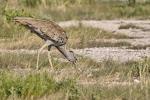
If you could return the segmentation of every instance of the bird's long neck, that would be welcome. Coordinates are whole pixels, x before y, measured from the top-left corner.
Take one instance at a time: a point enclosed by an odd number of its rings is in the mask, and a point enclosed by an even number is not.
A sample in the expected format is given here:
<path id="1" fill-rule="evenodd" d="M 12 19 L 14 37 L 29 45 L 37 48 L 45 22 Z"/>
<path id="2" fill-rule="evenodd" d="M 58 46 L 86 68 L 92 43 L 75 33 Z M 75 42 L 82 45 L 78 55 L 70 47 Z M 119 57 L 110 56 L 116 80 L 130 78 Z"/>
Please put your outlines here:
<path id="1" fill-rule="evenodd" d="M 64 48 L 66 47 L 62 46 L 56 46 L 57 49 L 69 60 L 69 52 L 68 54 L 69 51 Z"/>

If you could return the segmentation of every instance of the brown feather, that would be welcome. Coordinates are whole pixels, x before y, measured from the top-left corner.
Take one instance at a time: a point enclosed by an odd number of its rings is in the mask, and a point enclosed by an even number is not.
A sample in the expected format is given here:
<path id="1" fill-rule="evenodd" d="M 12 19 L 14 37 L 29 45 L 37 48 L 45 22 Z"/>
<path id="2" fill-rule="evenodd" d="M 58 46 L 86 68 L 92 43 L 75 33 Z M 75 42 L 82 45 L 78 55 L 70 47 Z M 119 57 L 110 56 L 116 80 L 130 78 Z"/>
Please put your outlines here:
<path id="1" fill-rule="evenodd" d="M 38 32 L 39 32 L 43 33 L 40 35 L 43 35 L 43 37 L 39 36 L 45 40 L 51 40 L 56 43 L 58 44 L 56 45 L 62 45 L 66 44 L 66 43 L 68 39 L 68 38 L 65 31 L 57 24 L 52 21 L 43 20 L 31 18 L 25 17 L 18 17 L 14 18 L 15 22 L 17 22 L 25 26 L 26 26 L 32 31 L 39 34 Z"/>

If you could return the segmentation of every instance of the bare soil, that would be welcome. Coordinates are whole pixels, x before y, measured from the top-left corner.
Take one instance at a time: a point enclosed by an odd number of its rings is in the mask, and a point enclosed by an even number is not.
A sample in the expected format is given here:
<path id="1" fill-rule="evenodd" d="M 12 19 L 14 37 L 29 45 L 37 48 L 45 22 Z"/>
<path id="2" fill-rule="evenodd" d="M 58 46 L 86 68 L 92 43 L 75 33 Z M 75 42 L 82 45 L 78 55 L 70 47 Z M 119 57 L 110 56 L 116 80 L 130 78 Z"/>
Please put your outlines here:
<path id="1" fill-rule="evenodd" d="M 127 47 L 108 47 L 90 48 L 81 49 L 75 50 L 75 54 L 76 53 L 83 56 L 89 57 L 97 61 L 99 61 L 111 59 L 123 62 L 129 61 L 133 60 L 134 61 L 138 60 L 142 58 L 149 57 L 150 55 L 150 48 L 149 50 L 150 42 L 150 21 L 148 20 L 106 20 L 98 21 L 92 20 L 88 21 L 84 20 L 86 21 L 72 21 L 62 22 L 58 23 L 63 27 L 78 26 L 97 28 L 101 28 L 100 29 L 113 33 L 111 34 L 124 34 L 132 38 L 130 39 L 104 39 L 100 40 L 100 39 L 97 41 L 103 41 L 113 43 L 122 42 L 126 42 L 130 43 L 134 47 L 142 46 L 141 50 L 135 50 L 137 49 L 131 50 L 133 49 L 127 49 L 131 47 Z"/>

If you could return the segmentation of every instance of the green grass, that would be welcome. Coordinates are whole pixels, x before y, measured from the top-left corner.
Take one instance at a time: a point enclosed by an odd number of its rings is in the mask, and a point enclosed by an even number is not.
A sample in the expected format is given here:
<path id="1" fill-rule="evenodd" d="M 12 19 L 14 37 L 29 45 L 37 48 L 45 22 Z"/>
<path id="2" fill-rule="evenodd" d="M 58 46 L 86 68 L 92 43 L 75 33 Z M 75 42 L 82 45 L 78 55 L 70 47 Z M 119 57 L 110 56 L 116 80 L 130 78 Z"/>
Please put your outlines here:
<path id="1" fill-rule="evenodd" d="M 26 30 L 26 29 L 15 24 L 11 22 L 13 17 L 18 16 L 25 16 L 51 20 L 56 21 L 60 21 L 78 19 L 76 20 L 92 19 L 96 20 L 105 19 L 113 19 L 124 18 L 122 19 L 131 18 L 149 18 L 150 13 L 149 10 L 149 4 L 138 4 L 134 6 L 128 6 L 127 4 L 119 2 L 103 2 L 96 0 L 92 1 L 90 0 L 84 1 L 86 0 L 68 1 L 64 0 L 60 2 L 56 1 L 46 0 L 46 6 L 44 6 L 41 0 L 35 1 L 23 0 L 25 1 L 19 1 L 19 3 L 15 2 L 14 3 L 2 1 L 3 5 L 2 7 L 1 5 L 0 18 L 0 23 L 1 29 L 0 34 L 0 38 L 4 39 L 10 39 L 11 43 L 7 41 L 5 45 L 2 41 L 0 44 L 1 49 L 2 48 L 15 49 L 27 48 L 25 49 L 35 49 L 39 48 L 42 44 L 40 40 L 36 39 L 34 35 L 30 34 L 30 32 Z M 70 39 L 69 42 L 69 47 L 76 48 L 92 47 L 94 46 L 98 47 L 109 46 L 111 45 L 115 47 L 116 46 L 130 46 L 131 44 L 124 42 L 116 43 L 112 43 L 98 42 L 94 40 L 99 39 L 106 39 L 115 38 L 117 39 L 130 38 L 130 37 L 123 35 L 115 35 L 111 33 L 100 30 L 99 29 L 85 28 L 81 26 L 81 29 L 80 27 L 76 27 L 66 28 L 67 34 L 68 34 Z M 25 41 L 32 41 L 33 43 L 32 44 Z M 79 44 L 78 46 L 75 44 Z"/>
<path id="2" fill-rule="evenodd" d="M 63 99 L 67 98 L 71 100 L 81 100 L 86 99 L 91 100 L 108 99 L 106 100 L 119 99 L 129 99 L 136 100 L 138 99 L 143 100 L 147 100 L 149 99 L 150 87 L 149 89 L 150 84 L 143 84 L 144 86 L 139 85 L 121 86 L 115 86 L 110 88 L 97 85 L 89 86 L 88 87 L 86 86 L 77 85 L 75 81 L 73 80 L 66 80 L 58 82 L 57 82 L 50 76 L 46 73 L 39 73 L 28 75 L 22 78 L 22 77 L 15 75 L 7 71 L 5 72 L 1 72 L 1 74 L 0 78 L 2 81 L 2 82 L 0 86 L 1 89 L 0 92 L 1 99 L 13 98 L 16 99 L 18 98 L 23 99 L 36 99 L 45 98 L 49 99 L 52 98 L 56 100 Z M 55 94 L 55 97 L 52 96 Z"/>
<path id="3" fill-rule="evenodd" d="M 95 86 L 89 87 L 84 90 L 84 92 L 88 93 L 86 95 L 86 97 L 90 100 L 101 100 L 99 99 L 106 100 L 113 100 L 111 99 L 116 100 L 148 100 L 149 98 L 150 89 L 149 86 L 148 88 L 149 84 L 146 86 L 142 87 L 139 85 L 124 86 L 120 86 L 110 87 L 111 88 L 107 87 Z"/>
<path id="4" fill-rule="evenodd" d="M 65 94 L 68 91 L 66 90 L 70 90 L 70 98 L 77 98 L 76 95 L 78 95 L 74 92 L 76 92 L 75 82 L 72 80 L 66 80 L 58 82 L 57 82 L 47 73 L 38 73 L 32 74 L 25 76 L 19 76 L 12 73 L 8 71 L 4 71 L 0 72 L 0 80 L 2 81 L 0 85 L 1 90 L 0 91 L 0 96 L 1 100 L 4 99 L 4 100 L 10 98 L 14 98 L 14 99 L 18 98 L 23 99 L 29 99 L 34 98 L 32 99 L 37 99 L 43 96 L 46 96 L 51 94 L 55 94 L 60 92 L 61 95 L 62 93 L 62 97 L 60 98 L 64 98 Z M 58 96 L 59 98 L 59 95 Z"/>
<path id="5" fill-rule="evenodd" d="M 53 0 L 55 1 L 50 0 L 46 0 L 48 4 L 44 5 L 41 0 L 31 0 L 33 1 L 27 0 L 20 0 L 19 3 L 15 2 L 16 3 L 8 3 L 7 6 L 7 10 L 5 6 L 3 7 L 1 7 L 2 15 L 10 19 L 15 16 L 32 16 L 38 18 L 47 19 L 56 21 L 73 20 L 73 19 L 80 20 L 86 20 L 93 19 L 97 20 L 106 19 L 116 19 L 121 18 L 125 19 L 129 18 L 148 19 L 149 19 L 150 14 L 149 7 L 150 9 L 149 3 L 139 4 L 134 5 L 136 6 L 128 6 L 128 4 L 123 2 L 103 2 L 100 0 L 70 0 L 72 1 L 64 0 L 59 1 L 57 0 Z M 3 2 L 5 1 L 0 2 L 4 5 L 6 5 L 7 4 Z"/>
<path id="6" fill-rule="evenodd" d="M 121 63 L 114 61 L 110 60 L 101 62 L 96 62 L 92 60 L 86 58 L 80 57 L 78 57 L 78 61 L 76 66 L 82 69 L 93 68 L 99 68 L 98 72 L 96 72 L 93 73 L 96 75 L 96 73 L 99 75 L 104 75 L 104 76 L 109 74 L 112 75 L 118 72 L 123 74 L 120 76 L 124 76 L 128 77 L 127 74 L 128 72 L 132 72 L 133 76 L 135 75 L 140 76 L 140 73 L 144 73 L 145 71 L 149 71 L 149 67 L 150 63 L 149 64 L 149 59 L 145 59 L 144 61 L 134 62 Z M 12 69 L 21 68 L 23 69 L 30 68 L 34 70 L 36 65 L 37 55 L 38 54 L 24 54 L 6 53 L 1 53 L 0 56 L 0 63 L 1 69 Z M 62 62 L 58 60 L 54 59 L 56 60 L 53 59 L 53 63 L 55 67 L 56 71 L 58 68 L 58 70 L 60 69 L 73 67 L 73 65 L 71 63 L 67 62 Z M 46 52 L 45 54 L 40 55 L 40 63 L 39 61 L 40 67 L 41 69 L 45 68 L 49 68 L 49 64 Z M 53 53 L 52 57 L 54 58 L 56 57 L 61 58 L 62 55 L 59 55 L 55 53 Z M 139 72 L 142 70 L 144 72 Z"/>
<path id="7" fill-rule="evenodd" d="M 7 54 L 0 53 L 0 66 L 1 66 L 0 68 L 8 69 L 19 68 L 17 67 L 22 68 L 30 68 L 35 69 L 37 57 L 37 54 L 17 54 L 13 53 L 15 54 L 9 53 L 8 54 L 6 53 Z M 42 68 L 46 68 L 45 67 L 49 68 L 49 64 L 46 52 L 45 54 L 41 55 L 40 58 L 39 66 Z M 54 62 L 53 63 L 56 69 L 62 68 L 66 68 L 70 66 L 72 66 L 72 64 L 67 62 L 61 62 L 58 60 L 54 60 Z M 92 62 L 92 61 L 88 59 L 84 59 L 81 57 L 80 56 L 78 60 L 80 60 L 78 64 L 83 67 L 93 66 L 91 65 L 95 62 Z M 54 52 L 53 54 L 52 52 L 52 57 L 56 58 L 54 57 L 58 56 L 56 57 L 60 58 L 62 57 L 62 55 L 56 54 L 56 52 Z M 85 64 L 88 63 L 90 64 L 87 65 Z M 86 63 L 82 63 L 82 62 L 86 62 Z M 97 65 L 98 64 L 94 65 L 97 66 Z"/>
<path id="8" fill-rule="evenodd" d="M 74 70 L 72 69 L 73 65 L 67 62 L 62 62 L 58 60 L 52 60 L 54 65 L 55 71 L 60 73 L 53 74 L 48 71 L 49 67 L 48 59 L 47 58 L 47 54 L 40 55 L 40 71 L 35 70 L 37 54 L 24 54 L 0 53 L 0 100 L 13 99 L 26 99 L 24 100 L 33 99 L 43 99 L 62 100 L 66 99 L 73 100 L 113 100 L 149 100 L 150 96 L 150 59 L 146 58 L 142 61 L 122 63 L 115 61 L 110 60 L 101 62 L 96 62 L 88 58 L 78 57 L 77 68 L 81 68 L 83 71 L 79 78 L 78 73 L 73 73 Z M 18 16 L 25 16 L 56 21 L 74 20 L 91 20 L 114 19 L 126 19 L 130 18 L 139 19 L 149 19 L 150 13 L 150 8 L 149 3 L 141 4 L 137 4 L 133 6 L 129 6 L 125 3 L 119 2 L 101 2 L 101 0 L 58 0 L 46 0 L 46 5 L 40 0 L 19 0 L 19 3 L 17 4 L 16 0 L 13 1 L 13 3 L 2 0 L 0 3 L 0 28 L 1 26 L 0 35 L 0 48 L 7 49 L 35 49 L 39 48 L 42 44 L 41 40 L 32 33 L 31 33 L 24 28 L 18 25 L 11 22 L 13 17 Z M 98 42 L 97 39 L 109 39 L 113 38 L 118 39 L 126 39 L 131 38 L 125 35 L 115 35 L 111 33 L 103 31 L 103 30 L 84 27 L 77 27 L 65 28 L 65 29 L 69 37 L 69 41 L 68 46 L 74 48 L 78 48 L 108 46 L 132 46 L 128 43 L 124 42 L 116 43 Z M 94 84 L 80 84 L 79 79 L 86 81 L 91 82 L 96 79 L 98 82 Z M 133 83 L 135 77 L 140 79 L 140 83 Z M 51 57 L 62 57 L 54 52 Z M 130 26 L 126 25 L 125 28 L 133 27 L 134 28 L 139 28 L 134 26 Z M 89 70 L 92 75 L 93 76 L 88 76 L 89 74 L 85 72 Z M 119 82 L 122 84 L 115 84 L 114 86 L 112 82 Z M 141 46 L 133 47 L 134 48 L 146 48 Z M 128 82 L 128 85 L 123 85 L 122 81 L 123 82 Z M 57 78 L 61 78 L 58 82 Z M 91 69 L 99 69 L 97 70 L 90 70 Z"/>
<path id="9" fill-rule="evenodd" d="M 0 72 L 1 75 L 0 78 L 2 81 L 2 83 L 0 85 L 1 91 L 0 89 L 0 94 L 1 100 L 7 100 L 5 99 L 11 98 L 18 99 L 16 98 L 25 99 L 36 99 L 45 98 L 49 99 L 52 98 L 56 100 L 68 98 L 71 100 L 81 100 L 86 99 L 91 100 L 108 99 L 106 100 L 119 99 L 128 99 L 136 100 L 138 99 L 143 100 L 147 100 L 149 99 L 150 87 L 149 89 L 150 84 L 148 82 L 147 86 L 146 84 L 133 85 L 125 86 L 115 86 L 110 88 L 108 87 L 104 87 L 99 85 L 85 86 L 77 85 L 75 81 L 75 80 L 70 79 L 61 81 L 60 82 L 56 82 L 52 77 L 47 74 L 49 73 L 38 73 L 32 74 L 22 77 L 13 74 L 8 71 L 3 71 L 5 72 Z M 55 97 L 53 96 L 55 93 Z"/>
<path id="10" fill-rule="evenodd" d="M 35 71 L 36 56 L 34 55 L 22 54 L 11 54 L 7 53 L 5 54 L 1 54 L 0 57 L 1 70 L 0 71 L 0 96 L 1 100 L 4 100 L 12 98 L 17 99 L 29 99 L 52 98 L 56 100 L 68 98 L 71 100 L 81 100 L 86 99 L 91 100 L 96 99 L 94 100 L 105 99 L 109 100 L 116 99 L 130 99 L 134 100 L 138 99 L 143 100 L 148 100 L 150 91 L 150 79 L 149 81 L 150 75 L 149 71 L 150 69 L 150 59 L 146 59 L 143 61 L 134 62 L 120 63 L 110 60 L 102 62 L 97 63 L 89 59 L 85 58 L 79 57 L 77 64 L 77 68 L 78 67 L 85 71 L 89 69 L 89 68 L 92 69 L 96 68 L 100 70 L 95 71 L 91 71 L 92 75 L 92 79 L 99 81 L 99 82 L 93 85 L 83 85 L 79 83 L 77 83 L 78 81 L 78 75 L 74 73 L 69 74 L 69 78 L 67 75 L 66 77 L 66 73 L 70 73 L 70 71 L 67 71 L 63 74 L 65 75 L 65 79 L 64 79 L 57 81 L 52 73 L 48 72 L 50 71 L 42 70 L 45 68 L 49 68 L 47 59 L 45 53 L 41 58 L 40 64 L 41 70 L 39 71 Z M 54 60 L 55 71 L 57 71 L 61 69 L 67 69 L 72 67 L 72 65 L 68 63 L 57 61 Z M 107 80 L 109 81 L 107 82 L 122 82 L 122 81 L 131 82 L 126 85 L 114 85 L 114 86 L 110 83 L 108 85 L 104 82 L 99 80 L 102 80 L 100 79 Z M 15 69 L 11 67 L 14 65 L 16 70 L 22 68 L 24 72 L 26 68 L 31 68 L 31 71 L 27 72 L 24 75 L 23 72 L 12 71 Z M 132 83 L 133 81 L 133 77 L 139 78 L 141 82 L 138 84 Z M 115 81 L 116 76 L 114 75 L 119 75 L 119 80 Z M 83 75 L 83 79 L 89 79 L 89 78 Z M 82 71 L 81 75 L 85 73 L 83 72 Z M 31 66 L 27 67 L 27 64 Z M 59 75 L 54 74 L 58 77 Z"/>

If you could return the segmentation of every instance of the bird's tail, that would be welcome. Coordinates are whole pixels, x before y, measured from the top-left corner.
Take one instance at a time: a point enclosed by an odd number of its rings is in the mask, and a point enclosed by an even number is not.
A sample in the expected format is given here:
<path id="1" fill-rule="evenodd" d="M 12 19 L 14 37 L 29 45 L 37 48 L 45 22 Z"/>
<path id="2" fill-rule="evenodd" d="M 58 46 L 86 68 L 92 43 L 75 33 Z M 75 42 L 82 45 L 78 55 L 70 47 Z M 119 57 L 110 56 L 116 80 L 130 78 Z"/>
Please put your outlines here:
<path id="1" fill-rule="evenodd" d="M 26 22 L 32 19 L 33 18 L 23 17 L 16 17 L 12 20 L 15 22 L 19 23 L 23 25 L 27 25 L 28 23 Z"/>

